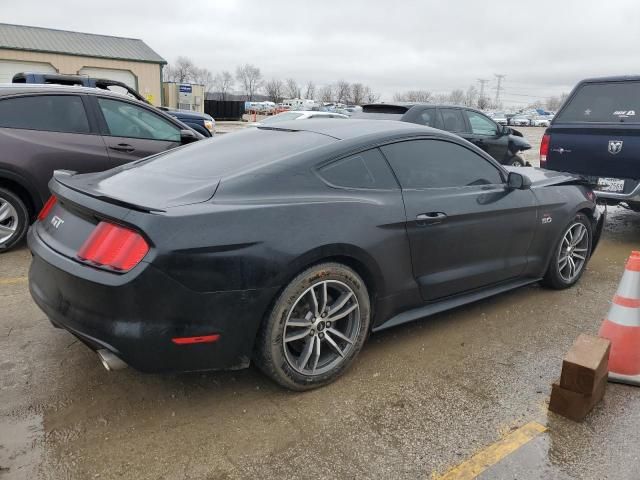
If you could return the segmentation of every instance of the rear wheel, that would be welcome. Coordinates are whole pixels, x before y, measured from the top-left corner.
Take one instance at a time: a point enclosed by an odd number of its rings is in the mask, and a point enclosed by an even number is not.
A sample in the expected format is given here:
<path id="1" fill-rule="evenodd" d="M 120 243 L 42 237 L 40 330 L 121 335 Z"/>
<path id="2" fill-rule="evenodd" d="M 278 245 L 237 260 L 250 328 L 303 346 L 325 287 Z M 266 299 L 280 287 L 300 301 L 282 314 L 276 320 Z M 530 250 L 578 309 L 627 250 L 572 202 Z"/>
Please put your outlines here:
<path id="1" fill-rule="evenodd" d="M 306 270 L 292 280 L 279 297 L 261 329 L 257 343 L 256 362 L 260 369 L 279 384 L 293 390 L 307 390 L 330 383 L 340 376 L 351 364 L 360 351 L 368 334 L 370 321 L 370 306 L 368 293 L 364 283 L 357 273 L 344 265 L 335 263 L 324 263 Z"/>
<path id="2" fill-rule="evenodd" d="M 29 213 L 25 204 L 20 197 L 8 189 L 0 188 L 0 253 L 6 252 L 20 242 L 26 234 L 29 223 Z"/>
<path id="3" fill-rule="evenodd" d="M 592 231 L 591 224 L 586 216 L 582 214 L 578 214 L 567 226 L 564 230 L 561 238 L 555 248 L 554 253 L 542 283 L 549 288 L 558 289 L 563 289 L 571 287 L 579 280 L 583 273 L 590 256 L 592 244 Z"/>

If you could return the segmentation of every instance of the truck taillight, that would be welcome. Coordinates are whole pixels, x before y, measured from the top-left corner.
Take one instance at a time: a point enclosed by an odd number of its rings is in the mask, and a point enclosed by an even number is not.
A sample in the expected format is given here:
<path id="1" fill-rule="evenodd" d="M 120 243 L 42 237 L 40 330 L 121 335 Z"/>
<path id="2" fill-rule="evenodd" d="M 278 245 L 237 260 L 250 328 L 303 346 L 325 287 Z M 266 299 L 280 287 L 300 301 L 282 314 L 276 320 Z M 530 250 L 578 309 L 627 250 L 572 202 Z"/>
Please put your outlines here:
<path id="1" fill-rule="evenodd" d="M 550 134 L 544 134 L 541 141 L 540 148 L 540 168 L 545 168 L 546 167 L 548 151 L 549 151 L 550 138 Z"/>
<path id="2" fill-rule="evenodd" d="M 99 223 L 83 244 L 77 253 L 77 258 L 83 262 L 99 268 L 119 272 L 127 272 L 137 265 L 149 251 L 149 246 L 143 237 L 133 230 L 104 221 Z"/>
<path id="3" fill-rule="evenodd" d="M 39 221 L 43 221 L 49 214 L 51 210 L 57 202 L 57 198 L 56 197 L 52 195 L 47 201 L 39 213 L 37 218 Z"/>

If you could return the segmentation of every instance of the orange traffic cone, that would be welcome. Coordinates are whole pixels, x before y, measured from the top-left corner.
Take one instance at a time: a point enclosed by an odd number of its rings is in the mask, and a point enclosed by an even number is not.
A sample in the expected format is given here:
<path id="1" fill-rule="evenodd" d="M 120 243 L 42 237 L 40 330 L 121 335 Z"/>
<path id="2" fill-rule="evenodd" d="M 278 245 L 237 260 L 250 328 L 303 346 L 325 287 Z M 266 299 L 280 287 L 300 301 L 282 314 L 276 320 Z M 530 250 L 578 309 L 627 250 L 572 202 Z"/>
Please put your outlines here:
<path id="1" fill-rule="evenodd" d="M 609 339 L 611 343 L 611 349 L 609 361 L 609 381 L 624 383 L 640 386 L 640 251 L 633 251 L 625 266 L 625 270 L 607 317 L 602 324 L 598 336 Z"/>

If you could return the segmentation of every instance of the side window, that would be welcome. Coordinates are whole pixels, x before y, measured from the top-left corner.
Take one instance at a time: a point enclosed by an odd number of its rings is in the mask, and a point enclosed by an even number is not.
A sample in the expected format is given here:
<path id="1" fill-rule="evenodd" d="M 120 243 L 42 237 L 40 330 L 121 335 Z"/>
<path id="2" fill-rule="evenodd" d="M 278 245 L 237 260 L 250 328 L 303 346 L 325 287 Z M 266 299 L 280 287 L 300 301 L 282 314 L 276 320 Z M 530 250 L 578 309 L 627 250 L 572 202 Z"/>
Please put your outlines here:
<path id="1" fill-rule="evenodd" d="M 145 109 L 129 103 L 116 100 L 102 98 L 98 98 L 98 102 L 106 122 L 110 135 L 114 136 L 180 142 L 180 129 L 159 116 Z"/>
<path id="2" fill-rule="evenodd" d="M 385 189 L 397 189 L 398 185 L 386 161 L 378 149 L 372 149 L 336 161 L 324 166 L 319 169 L 320 176 L 326 181 L 334 186 L 356 188 Z"/>
<path id="3" fill-rule="evenodd" d="M 8 98 L 0 101 L 0 127 L 69 133 L 91 133 L 85 109 L 80 97 L 72 95 L 38 95 L 31 96 Z"/>
<path id="4" fill-rule="evenodd" d="M 445 108 L 440 110 L 442 116 L 443 124 L 443 129 L 452 132 L 464 132 L 467 130 L 466 125 L 464 119 L 462 110 L 458 109 L 449 109 Z"/>
<path id="5" fill-rule="evenodd" d="M 502 184 L 503 180 L 498 169 L 484 158 L 472 151 L 460 145 L 451 142 L 439 140 L 413 140 L 386 145 L 382 149 L 403 188 L 440 188 L 495 184 Z"/>
<path id="6" fill-rule="evenodd" d="M 466 111 L 467 118 L 468 118 L 471 128 L 473 134 L 482 135 L 493 136 L 497 135 L 498 131 L 497 125 L 492 121 L 488 118 L 476 112 L 470 111 Z"/>
<path id="7" fill-rule="evenodd" d="M 431 127 L 436 127 L 436 114 L 435 116 L 436 110 L 434 109 L 426 109 L 421 112 L 418 117 L 418 120 L 420 124 Z"/>

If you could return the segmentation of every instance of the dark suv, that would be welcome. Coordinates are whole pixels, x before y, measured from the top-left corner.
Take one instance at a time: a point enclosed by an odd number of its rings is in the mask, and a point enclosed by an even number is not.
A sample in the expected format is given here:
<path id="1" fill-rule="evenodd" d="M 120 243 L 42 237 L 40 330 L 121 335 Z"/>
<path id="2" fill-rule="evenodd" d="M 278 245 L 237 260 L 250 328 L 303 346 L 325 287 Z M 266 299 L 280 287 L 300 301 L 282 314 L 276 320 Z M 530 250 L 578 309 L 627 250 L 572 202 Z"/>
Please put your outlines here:
<path id="1" fill-rule="evenodd" d="M 540 151 L 540 165 L 547 169 L 581 174 L 594 184 L 597 196 L 609 204 L 626 203 L 629 208 L 640 212 L 640 76 L 625 76 L 588 79 L 581 81 L 574 89 L 563 106 L 554 118 L 542 139 Z"/>
<path id="2" fill-rule="evenodd" d="M 397 120 L 424 125 L 454 133 L 476 145 L 502 164 L 525 167 L 526 163 L 518 153 L 531 148 L 530 144 L 526 141 L 521 133 L 509 127 L 500 125 L 480 111 L 466 107 L 420 103 L 390 103 L 364 105 L 362 112 L 354 114 L 351 118 L 357 118 Z"/>
<path id="3" fill-rule="evenodd" d="M 0 252 L 5 251 L 18 243 L 24 236 L 30 223 L 49 196 L 48 183 L 55 169 L 63 169 L 81 172 L 101 171 L 203 138 L 201 135 L 172 117 L 149 105 L 119 94 L 100 89 L 51 85 L 20 85 L 0 86 Z"/>

